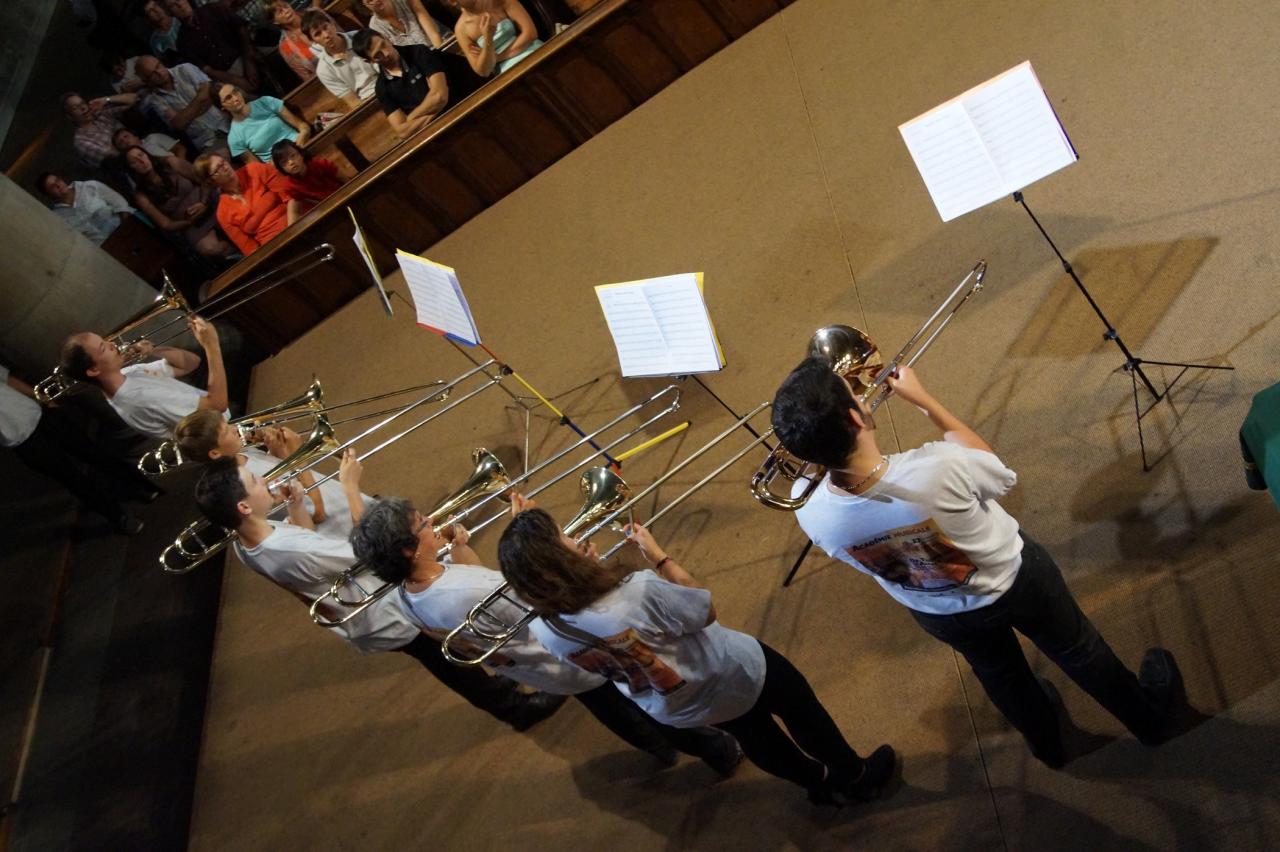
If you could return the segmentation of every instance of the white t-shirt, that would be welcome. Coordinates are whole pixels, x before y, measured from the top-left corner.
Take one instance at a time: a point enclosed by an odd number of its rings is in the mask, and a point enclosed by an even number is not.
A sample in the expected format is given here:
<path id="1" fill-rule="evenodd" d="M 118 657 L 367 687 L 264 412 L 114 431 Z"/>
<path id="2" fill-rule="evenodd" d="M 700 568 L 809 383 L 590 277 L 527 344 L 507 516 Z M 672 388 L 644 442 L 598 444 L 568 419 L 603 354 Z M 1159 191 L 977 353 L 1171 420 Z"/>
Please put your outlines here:
<path id="1" fill-rule="evenodd" d="M 333 581 L 357 561 L 348 543 L 288 523 L 271 521 L 274 531 L 254 548 L 245 548 L 238 541 L 233 543 L 236 554 L 246 565 L 278 585 L 313 600 L 328 592 Z M 395 593 L 388 593 L 343 626 L 329 628 L 364 653 L 401 649 L 421 633 L 405 615 Z M 368 594 L 383 584 L 366 571 L 352 581 Z M 348 584 L 349 596 L 356 597 L 356 591 Z"/>
<path id="2" fill-rule="evenodd" d="M 27 440 L 37 427 L 42 414 L 40 405 L 7 383 L 10 372 L 4 365 L 0 365 L 0 446 L 8 448 L 18 446 Z"/>
<path id="3" fill-rule="evenodd" d="M 335 59 L 327 54 L 319 44 L 312 44 L 312 51 L 317 57 L 316 76 L 331 94 L 340 98 L 353 92 L 362 100 L 373 95 L 378 76 L 378 67 L 360 57 L 350 49 L 352 38 L 350 33 L 342 33 L 343 38 L 347 41 L 348 50 L 342 59 Z"/>
<path id="4" fill-rule="evenodd" d="M 473 606 L 504 583 L 500 572 L 480 566 L 445 563 L 445 572 L 423 591 L 410 592 L 401 587 L 399 593 L 407 611 L 420 627 L 443 637 L 464 621 Z M 500 674 L 516 682 L 553 694 L 574 695 L 599 687 L 607 682 L 603 676 L 591 673 L 551 655 L 525 628 L 485 662 Z M 500 600 L 492 612 L 509 624 L 519 620 L 523 614 L 517 606 Z M 471 641 L 477 641 L 473 635 L 464 633 Z"/>
<path id="5" fill-rule="evenodd" d="M 606 677 L 656 721 L 683 728 L 698 727 L 735 719 L 749 711 L 758 700 L 765 678 L 764 652 L 756 638 L 723 627 L 718 622 L 706 625 L 712 600 L 709 591 L 674 584 L 647 570 L 630 574 L 621 584 L 582 612 L 556 619 L 569 627 L 564 636 L 556 624 L 539 619 L 530 624 L 534 637 L 555 656 Z M 577 635 L 575 629 L 596 636 L 602 644 L 592 647 L 588 638 Z"/>
<path id="6" fill-rule="evenodd" d="M 316 525 L 316 532 L 346 541 L 353 527 L 349 504 L 345 491 L 336 477 L 319 486 L 325 509 L 325 520 Z M 246 465 L 252 474 L 262 477 L 281 461 L 260 448 L 254 447 L 246 447 L 241 451 L 247 460 Z M 314 503 L 308 495 L 305 499 L 305 505 L 309 514 L 314 514 Z M 371 504 L 373 499 L 366 495 L 361 495 L 367 509 Z"/>
<path id="7" fill-rule="evenodd" d="M 198 409 L 200 400 L 207 393 L 175 378 L 173 366 L 162 360 L 127 366 L 122 369 L 126 379 L 114 395 L 107 400 L 111 406 L 129 426 L 144 434 L 161 439 L 169 439 L 173 429 L 181 419 Z"/>
<path id="8" fill-rule="evenodd" d="M 891 596 L 913 610 L 940 615 L 976 609 L 993 603 L 1012 585 L 1021 563 L 1022 542 L 1018 524 L 996 501 L 1016 484 L 1016 475 L 993 454 L 945 442 L 930 442 L 917 449 L 891 455 L 883 477 L 860 496 L 831 490 L 827 477 L 796 515 L 801 527 L 817 546 L 832 556 L 872 575 Z M 797 494 L 807 481 L 799 480 L 793 492 Z"/>

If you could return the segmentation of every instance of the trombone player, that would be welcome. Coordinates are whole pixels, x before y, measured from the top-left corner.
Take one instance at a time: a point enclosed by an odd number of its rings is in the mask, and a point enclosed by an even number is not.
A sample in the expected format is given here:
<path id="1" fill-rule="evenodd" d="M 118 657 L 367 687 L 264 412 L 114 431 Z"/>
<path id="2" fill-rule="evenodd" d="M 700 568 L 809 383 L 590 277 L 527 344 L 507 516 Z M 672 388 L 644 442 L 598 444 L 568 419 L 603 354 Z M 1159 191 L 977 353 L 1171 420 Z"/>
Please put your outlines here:
<path id="1" fill-rule="evenodd" d="M 1147 650 L 1137 677 L 1125 667 L 1075 601 L 1052 557 L 997 502 L 1017 480 L 980 436 L 931 396 L 907 366 L 887 378 L 893 394 L 913 405 L 935 426 L 943 438 L 904 452 L 886 454 L 878 447 L 875 417 L 847 379 L 824 357 L 809 357 L 784 380 L 773 401 L 772 426 L 788 451 L 803 460 L 829 469 L 796 517 L 807 536 L 829 555 L 871 575 L 890 596 L 907 607 L 921 628 L 965 656 L 993 703 L 1025 738 L 1033 755 L 1052 768 L 1062 768 L 1071 758 L 1063 733 L 1072 729 L 1055 687 L 1032 674 L 1014 631 L 1029 638 L 1060 668 L 1149 747 L 1166 740 L 1168 714 L 1181 693 L 1181 678 L 1171 653 L 1158 647 Z M 809 484 L 802 478 L 793 487 L 793 496 Z"/>
<path id="2" fill-rule="evenodd" d="M 217 330 L 210 322 L 190 315 L 187 321 L 192 334 L 203 349 L 208 369 L 207 389 L 203 391 L 179 380 L 199 367 L 200 357 L 186 350 L 170 347 L 155 347 L 145 339 L 132 345 L 140 359 L 157 358 L 149 361 L 126 365 L 125 356 L 115 344 L 92 332 L 74 333 L 65 341 L 61 353 L 61 368 L 71 378 L 95 385 L 102 390 L 111 406 L 126 424 L 146 435 L 162 440 L 168 438 L 173 428 L 184 416 L 197 409 L 207 409 L 222 414 L 228 409 L 227 383 Z"/>
<path id="3" fill-rule="evenodd" d="M 195 488 L 195 499 L 201 511 L 211 522 L 235 533 L 234 553 L 247 566 L 308 605 L 329 590 L 334 580 L 357 561 L 347 541 L 316 533 L 301 498 L 302 487 L 295 479 L 288 482 L 288 522 L 279 522 L 267 518 L 277 501 L 262 478 L 231 456 L 210 461 Z M 466 669 L 449 664 L 442 655 L 439 641 L 422 632 L 405 616 L 397 596 L 387 594 L 346 624 L 330 629 L 362 653 L 397 651 L 412 657 L 448 687 L 479 708 L 521 732 L 553 713 L 565 699 L 543 693 L 521 694 L 510 681 L 492 677 L 478 669 Z M 339 479 L 353 491 L 358 491 L 362 467 L 352 448 L 343 455 Z"/>
<path id="4" fill-rule="evenodd" d="M 399 585 L 393 596 L 399 597 L 410 618 L 428 633 L 444 635 L 466 619 L 473 606 L 505 583 L 501 573 L 483 566 L 477 553 L 469 546 L 469 534 L 461 524 L 452 523 L 437 535 L 431 519 L 415 509 L 410 501 L 400 498 L 383 498 L 370 507 L 351 535 L 352 550 L 382 581 Z M 613 687 L 607 678 L 552 657 L 526 626 L 488 659 L 506 678 L 553 694 L 573 696 L 610 731 L 629 744 L 656 757 L 665 766 L 675 765 L 679 751 L 697 756 L 723 776 L 730 776 L 743 757 L 735 738 L 714 728 L 698 727 L 683 730 L 655 722 Z M 512 494 L 512 513 L 517 513 L 534 505 L 518 494 Z M 502 614 L 513 622 L 521 615 L 513 604 L 508 604 L 510 611 Z M 438 549 L 449 543 L 450 553 L 437 562 Z"/>

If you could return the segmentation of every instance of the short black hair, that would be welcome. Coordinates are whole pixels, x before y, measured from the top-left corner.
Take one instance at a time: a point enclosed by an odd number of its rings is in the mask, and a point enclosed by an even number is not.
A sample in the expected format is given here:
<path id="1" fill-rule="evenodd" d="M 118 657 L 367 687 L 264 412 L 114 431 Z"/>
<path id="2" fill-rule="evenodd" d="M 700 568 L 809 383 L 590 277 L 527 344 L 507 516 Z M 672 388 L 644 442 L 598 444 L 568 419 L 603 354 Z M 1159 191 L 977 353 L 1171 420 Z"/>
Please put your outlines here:
<path id="1" fill-rule="evenodd" d="M 370 29 L 365 28 L 357 31 L 352 35 L 351 48 L 356 54 L 363 59 L 370 61 L 367 53 L 373 38 L 381 38 L 380 34 Z"/>
<path id="2" fill-rule="evenodd" d="M 299 145 L 291 139 L 285 138 L 274 143 L 270 151 L 272 162 L 276 169 L 282 173 L 281 160 L 286 153 L 291 149 L 297 152 L 302 158 L 304 163 L 310 163 L 313 154 L 304 147 Z"/>
<path id="3" fill-rule="evenodd" d="M 200 510 L 210 522 L 229 530 L 235 530 L 241 525 L 242 517 L 236 505 L 248 495 L 240 477 L 240 464 L 236 457 L 227 457 L 210 462 L 195 487 L 195 500 Z"/>
<path id="4" fill-rule="evenodd" d="M 312 29 L 325 23 L 336 24 L 332 16 L 320 9 L 310 9 L 301 15 L 301 28 L 304 34 L 310 37 Z"/>
<path id="5" fill-rule="evenodd" d="M 60 353 L 59 365 L 64 373 L 71 378 L 79 381 L 93 382 L 86 372 L 94 367 L 95 361 L 83 345 L 83 333 L 70 336 L 64 343 Z"/>
<path id="6" fill-rule="evenodd" d="M 833 371 L 831 362 L 825 358 L 811 357 L 803 361 L 788 375 L 774 396 L 771 421 L 777 435 L 787 450 L 802 460 L 830 467 L 842 467 L 853 451 L 859 429 L 849 418 L 848 410 L 857 406 L 846 383 Z"/>
<path id="7" fill-rule="evenodd" d="M 413 527 L 413 504 L 406 499 L 393 497 L 381 499 L 365 510 L 360 521 L 350 532 L 349 541 L 356 557 L 367 565 L 382 582 L 398 584 L 404 582 L 413 571 L 413 560 L 403 555 L 406 549 L 416 550 L 419 543 Z"/>
<path id="8" fill-rule="evenodd" d="M 46 188 L 46 184 L 49 179 L 55 177 L 59 177 L 56 173 L 49 171 L 45 171 L 38 176 L 35 183 L 36 187 L 41 194 L 51 197 L 51 195 Z"/>

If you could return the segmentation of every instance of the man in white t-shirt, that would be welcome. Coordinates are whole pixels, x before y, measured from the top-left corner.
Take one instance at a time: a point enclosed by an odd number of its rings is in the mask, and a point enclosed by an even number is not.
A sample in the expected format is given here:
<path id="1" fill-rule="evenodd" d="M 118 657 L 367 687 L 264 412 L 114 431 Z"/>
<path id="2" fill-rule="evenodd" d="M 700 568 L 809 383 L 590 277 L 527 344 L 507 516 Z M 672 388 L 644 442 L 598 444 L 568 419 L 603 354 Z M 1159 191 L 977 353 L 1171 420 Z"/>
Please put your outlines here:
<path id="1" fill-rule="evenodd" d="M 56 408 L 44 409 L 37 403 L 32 387 L 11 374 L 5 365 L 0 364 L 0 447 L 10 448 L 26 466 L 55 479 L 87 506 L 106 518 L 118 532 L 133 536 L 143 529 L 142 521 L 127 512 L 121 502 L 132 499 L 151 501 L 160 492 L 143 480 L 134 466 L 107 451 L 90 439 L 68 415 Z"/>
<path id="2" fill-rule="evenodd" d="M 1074 600 L 1051 556 L 997 503 L 1017 479 L 978 435 L 926 392 L 910 369 L 903 367 L 889 382 L 894 394 L 920 409 L 943 434 L 943 440 L 886 456 L 877 445 L 874 417 L 844 378 L 823 358 L 808 358 L 789 375 L 774 397 L 772 423 L 782 444 L 798 458 L 828 467 L 828 472 L 796 518 L 808 536 L 828 554 L 872 576 L 890 596 L 906 606 L 921 627 L 965 656 L 992 700 L 1026 739 L 1035 757 L 1057 769 L 1071 759 L 1062 734 L 1068 723 L 1053 685 L 1034 678 L 1013 631 L 1025 635 L 1145 744 L 1156 745 L 1164 740 L 1168 715 L 1182 685 L 1172 654 L 1156 647 L 1147 651 L 1137 677 L 1122 664 Z M 796 494 L 808 483 L 803 479 L 796 484 Z"/>
<path id="3" fill-rule="evenodd" d="M 236 458 L 254 474 L 264 477 L 281 461 L 298 450 L 304 440 L 296 431 L 284 426 L 268 427 L 260 430 L 256 437 L 260 445 L 247 446 L 238 428 L 214 412 L 200 409 L 184 417 L 174 429 L 174 437 L 183 461 L 204 464 L 222 458 Z M 310 471 L 299 476 L 299 482 L 308 492 L 304 502 L 315 526 L 316 531 L 328 536 L 346 540 L 353 527 L 352 504 L 361 507 L 371 504 L 371 498 L 359 492 L 358 483 L 331 478 L 312 490 L 316 478 Z"/>
<path id="4" fill-rule="evenodd" d="M 231 457 L 211 462 L 194 490 L 197 504 L 210 522 L 235 532 L 234 552 L 249 567 L 309 605 L 329 590 L 335 579 L 357 561 L 348 542 L 315 532 L 301 498 L 301 486 L 292 481 L 288 497 L 288 523 L 267 519 L 276 502 L 263 479 Z M 521 731 L 552 714 L 565 699 L 543 693 L 523 694 L 508 680 L 491 677 L 480 669 L 465 669 L 448 664 L 441 653 L 439 641 L 422 632 L 406 617 L 397 595 L 385 595 L 344 625 L 330 629 L 361 652 L 398 651 L 411 656 L 439 680 L 473 705 Z M 360 467 L 353 455 L 344 458 L 343 469 L 347 476 Z M 376 582 L 354 580 L 366 594 L 374 590 Z"/>
<path id="5" fill-rule="evenodd" d="M 192 316 L 187 319 L 192 333 L 204 350 L 207 367 L 207 391 L 202 391 L 178 379 L 200 367 L 200 357 L 185 350 L 169 347 L 154 347 L 146 340 L 136 343 L 134 353 L 140 362 L 126 366 L 125 358 L 113 343 L 89 331 L 72 335 L 62 346 L 61 368 L 71 378 L 97 385 L 103 391 L 112 407 L 129 426 L 146 435 L 165 440 L 179 421 L 193 411 L 205 408 L 225 415 L 228 405 L 226 377 L 216 328 L 205 320 Z M 156 355 L 160 360 L 144 361 Z"/>
<path id="6" fill-rule="evenodd" d="M 431 522 L 403 498 L 385 498 L 367 510 L 350 537 L 354 552 L 381 581 L 398 584 L 396 592 L 409 615 L 425 631 L 442 637 L 464 622 L 474 605 L 504 584 L 501 573 L 482 566 L 478 554 L 468 545 L 469 535 L 460 524 L 451 524 L 438 539 Z M 525 627 L 486 662 L 513 681 L 553 694 L 574 696 L 603 724 L 625 742 L 658 758 L 666 765 L 675 764 L 677 750 L 699 757 L 723 775 L 731 775 L 743 755 L 734 738 L 707 726 L 684 730 L 657 723 L 624 697 L 604 677 L 553 657 Z M 514 624 L 523 614 L 515 604 L 507 602 L 494 614 Z M 439 562 L 435 555 L 448 542 L 451 552 Z M 480 640 L 466 631 L 461 635 L 475 647 Z"/>
<path id="7" fill-rule="evenodd" d="M 339 31 L 332 17 L 317 8 L 303 14 L 302 29 L 313 41 L 312 49 L 317 58 L 316 76 L 330 93 L 339 98 L 351 109 L 358 107 L 362 102 L 373 95 L 378 77 L 377 67 L 354 52 L 351 47 L 351 35 Z"/>

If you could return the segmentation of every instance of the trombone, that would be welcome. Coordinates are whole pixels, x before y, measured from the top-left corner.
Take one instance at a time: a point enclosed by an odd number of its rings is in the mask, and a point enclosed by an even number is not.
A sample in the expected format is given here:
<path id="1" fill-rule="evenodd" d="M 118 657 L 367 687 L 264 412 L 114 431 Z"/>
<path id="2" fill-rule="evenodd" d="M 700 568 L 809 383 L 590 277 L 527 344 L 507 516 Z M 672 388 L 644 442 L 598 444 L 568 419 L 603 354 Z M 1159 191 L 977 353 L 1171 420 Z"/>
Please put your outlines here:
<path id="1" fill-rule="evenodd" d="M 257 276 L 202 304 L 200 313 L 210 321 L 231 311 L 250 300 L 334 258 L 336 252 L 330 243 L 322 243 L 307 252 Z M 106 340 L 113 343 L 122 356 L 128 357 L 131 349 L 148 336 L 142 336 L 126 342 L 122 339 L 125 334 L 165 312 L 172 310 L 182 311 L 182 316 L 170 320 L 151 330 L 150 336 L 190 317 L 194 312 L 166 273 L 161 293 L 152 304 L 104 336 Z M 57 365 L 50 375 L 36 384 L 33 389 L 38 401 L 47 404 L 73 388 L 77 382 Z M 213 312 L 213 308 L 273 275 L 287 272 L 284 277 Z M 185 329 L 179 329 L 154 344 L 161 345 L 181 335 Z M 289 268 L 304 261 L 308 261 L 301 268 L 294 270 Z"/>
<path id="2" fill-rule="evenodd" d="M 262 443 L 261 431 L 266 428 L 297 420 L 304 417 L 326 416 L 337 410 L 443 385 L 446 380 L 438 379 L 425 383 L 326 406 L 323 402 L 323 392 L 320 380 L 313 377 L 313 381 L 303 393 L 289 400 L 247 415 L 228 421 L 237 431 L 244 445 L 249 446 Z M 143 455 L 138 464 L 138 469 L 146 475 L 153 476 L 165 473 L 185 463 L 175 440 L 169 439 Z M 399 410 L 400 406 L 329 421 L 333 427 L 384 415 Z"/>
<path id="3" fill-rule="evenodd" d="M 441 531 L 449 525 L 458 522 L 514 487 L 526 482 L 587 443 L 648 407 L 668 398 L 666 405 L 640 423 L 529 491 L 527 496 L 532 497 L 563 480 L 578 470 L 668 415 L 679 410 L 681 394 L 677 385 L 669 385 L 620 414 L 608 422 L 517 477 L 507 478 L 505 486 L 497 493 L 490 494 L 468 508 L 438 524 L 434 529 Z M 357 602 L 342 598 L 342 589 L 367 568 L 359 561 L 349 569 L 337 577 L 329 591 L 313 602 L 311 609 L 312 619 L 322 627 L 335 627 L 347 622 L 397 586 L 387 582 Z M 351 611 L 335 619 L 323 614 L 329 600 Z M 470 533 L 475 534 L 503 517 L 507 511 L 503 509 L 473 527 Z M 450 550 L 447 545 L 437 552 L 437 559 L 441 558 Z M 430 517 L 438 517 L 434 511 Z"/>
<path id="4" fill-rule="evenodd" d="M 342 452 L 367 436 L 426 404 L 446 400 L 458 385 L 480 372 L 488 380 L 357 457 L 363 461 L 487 389 L 501 382 L 509 372 L 504 366 L 494 375 L 490 375 L 486 369 L 498 362 L 491 359 L 474 367 L 442 386 L 427 385 L 436 389 L 411 403 L 398 408 L 391 414 L 347 441 L 339 442 L 333 438 L 332 428 L 323 414 L 317 415 L 315 427 L 299 450 L 267 472 L 268 489 L 276 494 L 291 480 Z M 161 552 L 159 562 L 165 573 L 178 574 L 188 573 L 222 551 L 235 535 L 232 531 L 224 530 L 211 539 L 210 534 L 215 525 L 202 518 L 185 527 L 175 540 Z M 319 478 L 303 492 L 308 493 L 337 476 L 336 471 Z M 276 511 L 284 506 L 283 502 L 274 507 Z"/>
<path id="5" fill-rule="evenodd" d="M 585 472 L 579 485 L 586 498 L 582 510 L 563 528 L 566 536 L 581 532 L 575 540 L 580 545 L 611 525 L 666 482 L 728 438 L 772 404 L 767 401 L 756 406 L 711 440 L 672 467 L 648 486 L 633 495 L 627 483 L 613 471 L 603 467 L 594 468 Z M 465 621 L 449 633 L 442 644 L 444 656 L 451 662 L 461 665 L 480 665 L 528 626 L 539 615 L 511 592 L 509 583 L 504 583 L 471 608 Z M 771 437 L 766 433 L 756 438 L 654 514 L 644 525 L 653 524 Z M 516 621 L 506 622 L 492 611 L 501 600 L 524 612 Z M 477 638 L 483 649 L 472 657 L 452 646 L 459 641 L 474 649 Z M 603 554 L 599 561 L 605 561 L 624 547 L 628 540 L 624 538 Z"/>
<path id="6" fill-rule="evenodd" d="M 887 382 L 900 366 L 913 366 L 969 299 L 982 290 L 987 267 L 985 260 L 980 260 L 953 290 L 939 307 L 912 336 L 888 365 L 883 365 L 877 346 L 866 334 L 851 326 L 833 325 L 819 329 L 810 341 L 808 355 L 824 357 L 831 362 L 833 371 L 845 378 L 855 387 L 854 394 L 871 411 L 875 411 L 889 396 L 891 389 Z M 752 476 L 750 488 L 756 500 L 768 507 L 784 511 L 795 511 L 806 504 L 823 479 L 826 468 L 798 460 L 779 443 Z M 808 481 L 798 495 L 782 494 L 771 489 L 769 485 L 779 476 L 791 483 L 804 478 Z M 862 379 L 874 370 L 874 376 L 868 383 Z M 771 427 L 763 437 L 770 437 L 775 433 Z"/>

